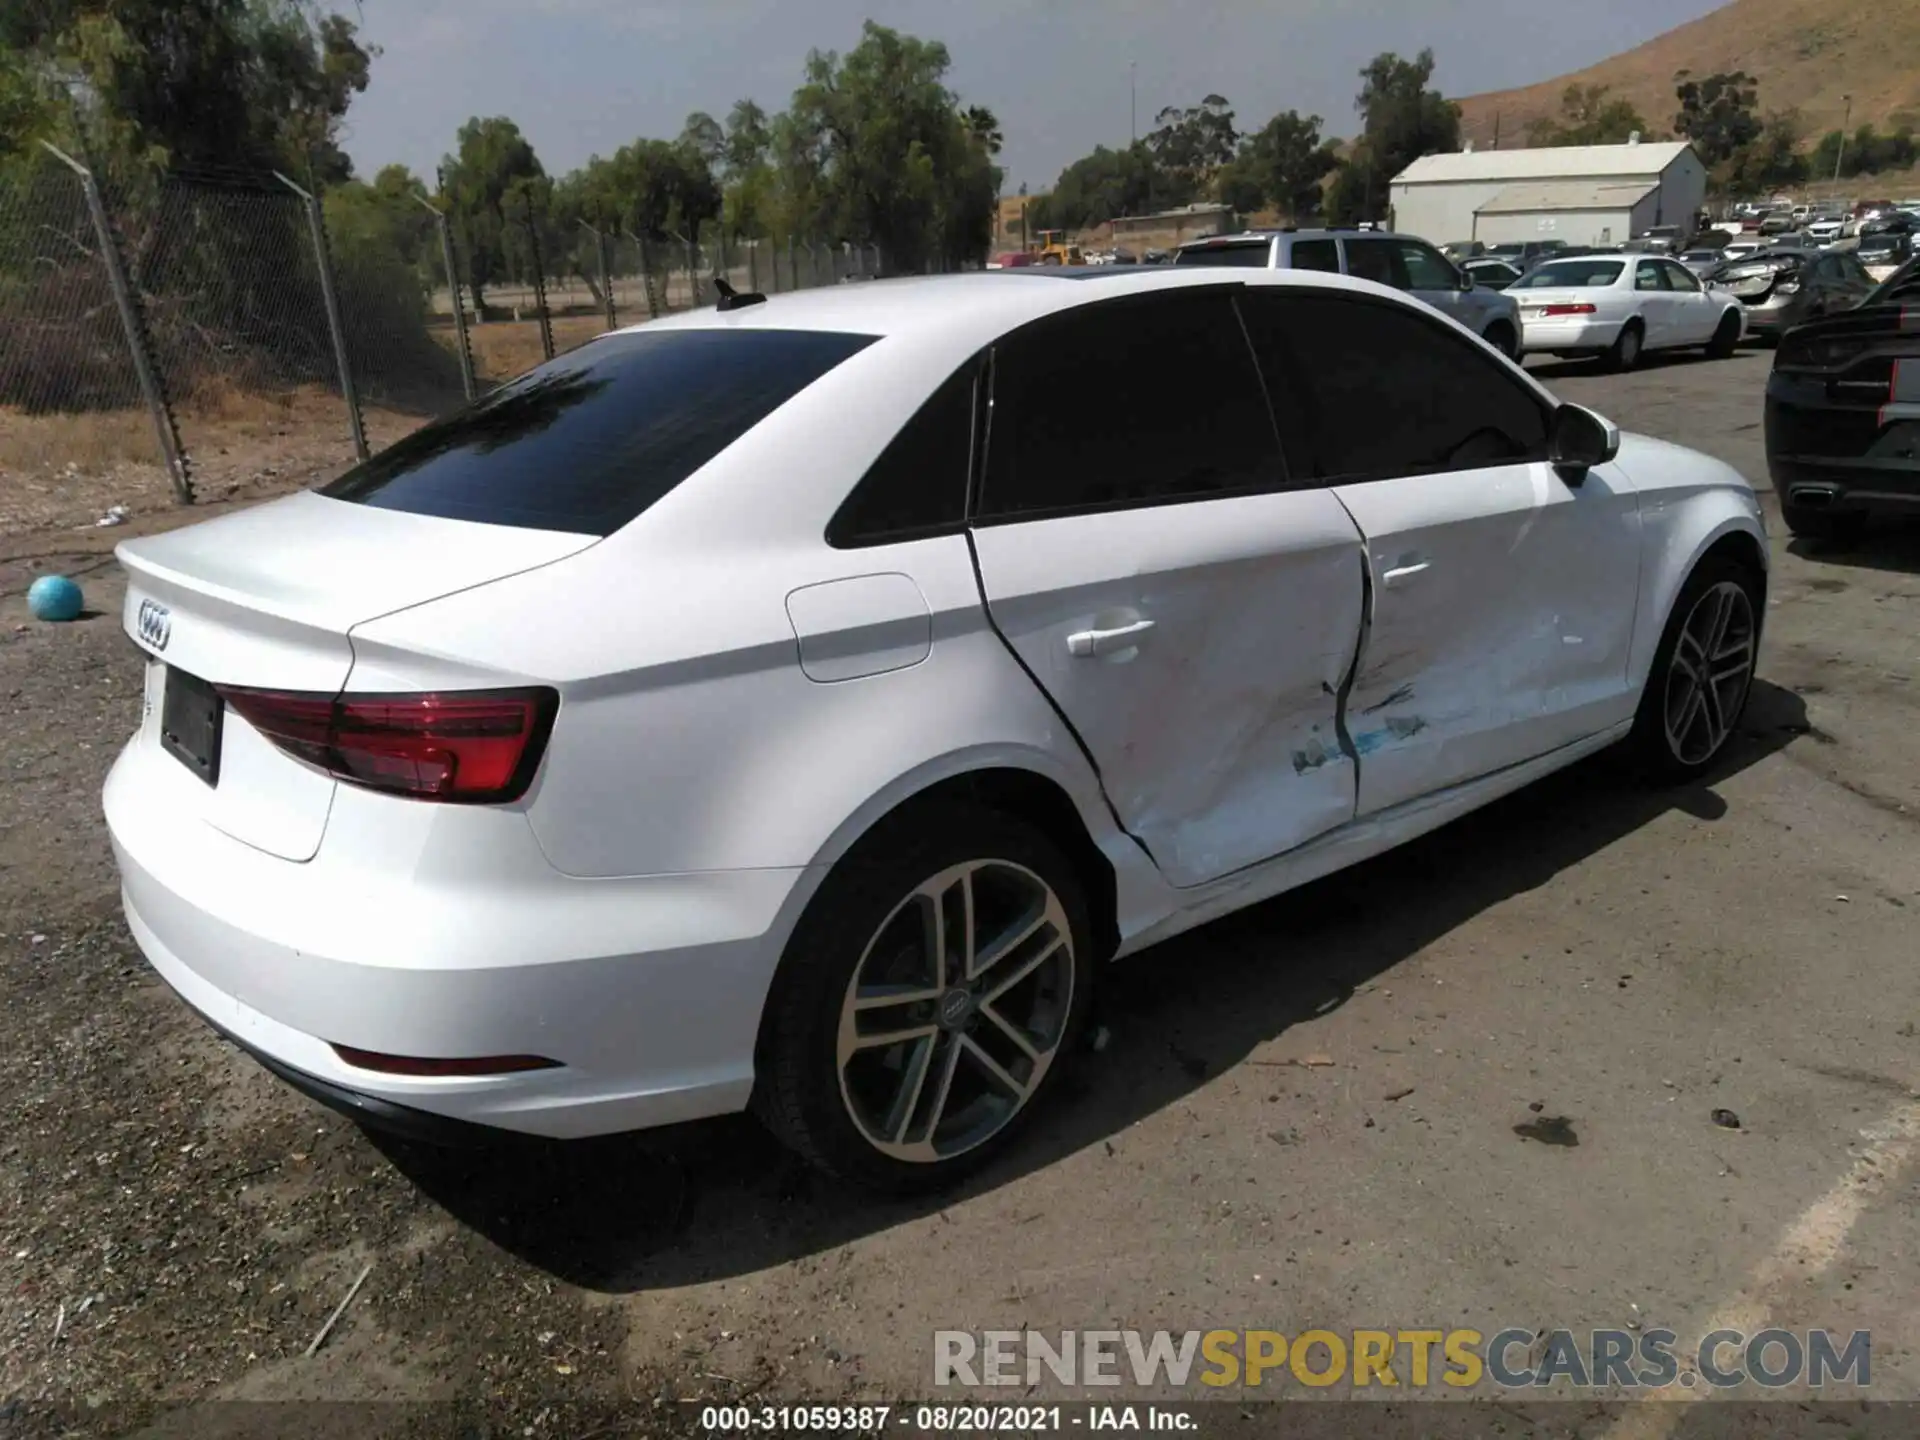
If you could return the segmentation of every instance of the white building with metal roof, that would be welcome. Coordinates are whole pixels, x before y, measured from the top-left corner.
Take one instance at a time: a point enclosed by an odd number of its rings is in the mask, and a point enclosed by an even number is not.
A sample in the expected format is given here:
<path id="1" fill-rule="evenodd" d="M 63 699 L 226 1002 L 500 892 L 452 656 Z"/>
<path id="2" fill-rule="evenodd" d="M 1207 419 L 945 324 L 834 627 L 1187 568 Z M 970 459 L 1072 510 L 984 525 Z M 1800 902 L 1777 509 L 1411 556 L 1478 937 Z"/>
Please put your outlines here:
<path id="1" fill-rule="evenodd" d="M 1635 140 L 1621 144 L 1456 152 L 1422 156 L 1391 182 L 1391 228 L 1441 244 L 1477 240 L 1489 245 L 1558 238 L 1572 245 L 1619 244 L 1657 224 L 1686 225 L 1704 203 L 1707 172 L 1689 142 L 1644 143 Z"/>

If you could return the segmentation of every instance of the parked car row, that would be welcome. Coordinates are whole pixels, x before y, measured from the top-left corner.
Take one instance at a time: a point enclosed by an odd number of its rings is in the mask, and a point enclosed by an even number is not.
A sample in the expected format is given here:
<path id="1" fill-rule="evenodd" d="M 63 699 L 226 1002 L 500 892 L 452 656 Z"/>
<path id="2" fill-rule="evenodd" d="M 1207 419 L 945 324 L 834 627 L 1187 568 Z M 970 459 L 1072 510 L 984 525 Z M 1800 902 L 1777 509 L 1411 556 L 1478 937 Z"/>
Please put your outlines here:
<path id="1" fill-rule="evenodd" d="M 1380 230 L 1286 229 L 1210 237 L 1181 246 L 1174 254 L 1174 265 L 1286 270 L 1293 269 L 1352 275 L 1412 294 L 1455 319 L 1501 353 L 1513 358 L 1520 353 L 1521 328 L 1516 305 L 1497 289 L 1481 287 L 1472 271 L 1456 265 L 1437 247 L 1419 238 Z"/>

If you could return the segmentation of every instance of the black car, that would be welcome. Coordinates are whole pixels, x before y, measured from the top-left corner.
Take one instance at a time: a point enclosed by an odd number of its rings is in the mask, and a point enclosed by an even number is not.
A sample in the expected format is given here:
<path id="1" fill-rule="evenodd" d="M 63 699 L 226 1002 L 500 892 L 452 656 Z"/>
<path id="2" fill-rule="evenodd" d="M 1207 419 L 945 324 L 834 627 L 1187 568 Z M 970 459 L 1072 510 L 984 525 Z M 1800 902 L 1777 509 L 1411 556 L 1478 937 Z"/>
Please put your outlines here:
<path id="1" fill-rule="evenodd" d="M 1775 245 L 1720 267 L 1706 277 L 1708 283 L 1740 299 L 1746 312 L 1747 334 L 1773 343 L 1789 329 L 1808 320 L 1853 308 L 1872 292 L 1877 283 L 1853 252 Z"/>
<path id="2" fill-rule="evenodd" d="M 1872 292 L 1862 306 L 1795 327 L 1781 339 L 1766 392 L 1765 434 L 1769 471 L 1788 528 L 1798 536 L 1839 539 L 1859 532 L 1874 514 L 1920 514 L 1920 258 L 1915 258 Z"/>

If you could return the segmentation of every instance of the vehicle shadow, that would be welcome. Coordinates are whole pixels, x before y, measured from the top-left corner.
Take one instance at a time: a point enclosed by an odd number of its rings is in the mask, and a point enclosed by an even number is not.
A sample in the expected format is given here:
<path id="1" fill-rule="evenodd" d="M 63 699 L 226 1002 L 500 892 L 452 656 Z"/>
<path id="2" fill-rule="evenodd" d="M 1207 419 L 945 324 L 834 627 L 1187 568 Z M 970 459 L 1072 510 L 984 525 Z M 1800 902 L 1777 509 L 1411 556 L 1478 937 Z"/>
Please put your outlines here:
<path id="1" fill-rule="evenodd" d="M 1770 353 L 1745 342 L 1732 355 L 1724 358 L 1713 358 L 1698 350 L 1664 350 L 1644 353 L 1632 371 L 1623 372 L 1623 377 L 1700 364 L 1741 366 L 1760 358 L 1770 364 Z M 1535 354 L 1524 367 L 1530 376 L 1543 382 L 1561 378 L 1588 377 L 1610 373 L 1599 358 L 1564 359 Z"/>
<path id="2" fill-rule="evenodd" d="M 1873 570 L 1903 574 L 1920 574 L 1920 520 L 1899 519 L 1895 520 L 1876 520 L 1868 531 L 1857 539 L 1846 541 L 1824 541 L 1795 538 L 1786 545 L 1789 553 L 1811 564 Z"/>
<path id="3" fill-rule="evenodd" d="M 1758 680 L 1740 735 L 1707 783 L 1662 792 L 1638 784 L 1609 754 L 1594 758 L 1384 856 L 1155 947 L 1105 971 L 1098 1020 L 1110 1042 L 1079 1057 L 1049 1105 L 1010 1153 L 952 1195 L 910 1201 L 877 1199 L 816 1176 L 750 1121 L 737 1117 L 638 1136 L 490 1151 L 440 1151 L 370 1135 L 377 1148 L 430 1198 L 508 1252 L 568 1283 L 616 1294 L 723 1279 L 815 1255 L 932 1212 L 1103 1142 L 1177 1101 L 1292 1027 L 1340 1007 L 1362 986 L 1479 913 L 1551 879 L 1674 808 L 1711 823 L 1728 811 L 1714 785 L 1776 754 L 1810 727 L 1798 695 Z"/>

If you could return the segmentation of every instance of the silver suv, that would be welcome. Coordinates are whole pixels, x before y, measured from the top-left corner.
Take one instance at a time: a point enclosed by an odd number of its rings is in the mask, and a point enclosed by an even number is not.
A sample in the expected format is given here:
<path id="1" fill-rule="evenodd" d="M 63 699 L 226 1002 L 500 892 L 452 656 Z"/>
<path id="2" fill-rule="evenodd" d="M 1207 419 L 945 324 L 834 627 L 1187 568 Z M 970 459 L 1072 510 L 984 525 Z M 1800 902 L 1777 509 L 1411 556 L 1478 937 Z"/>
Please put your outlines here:
<path id="1" fill-rule="evenodd" d="M 1384 231 L 1280 229 L 1206 238 L 1184 244 L 1174 253 L 1173 264 L 1261 268 L 1295 268 L 1345 274 L 1376 281 L 1415 295 L 1465 326 L 1509 358 L 1516 356 L 1520 332 L 1517 301 L 1500 292 L 1476 286 L 1472 279 L 1425 240 Z"/>

